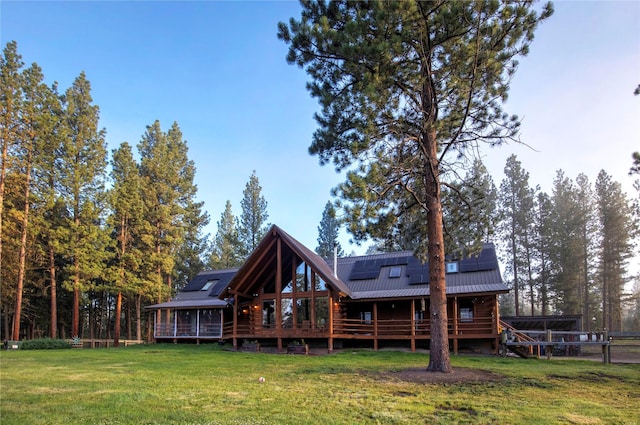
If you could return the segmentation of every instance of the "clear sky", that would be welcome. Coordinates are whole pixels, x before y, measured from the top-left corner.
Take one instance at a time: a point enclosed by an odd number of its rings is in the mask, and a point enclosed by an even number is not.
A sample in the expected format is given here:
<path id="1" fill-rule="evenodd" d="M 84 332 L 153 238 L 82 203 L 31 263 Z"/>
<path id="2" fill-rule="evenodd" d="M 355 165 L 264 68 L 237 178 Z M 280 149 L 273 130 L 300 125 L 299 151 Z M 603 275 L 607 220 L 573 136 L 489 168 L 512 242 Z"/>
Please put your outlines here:
<path id="1" fill-rule="evenodd" d="M 25 63 L 38 62 L 49 82 L 58 81 L 63 91 L 82 70 L 92 84 L 93 101 L 100 107 L 102 127 L 106 128 L 109 151 L 124 141 L 136 146 L 147 126 L 158 119 L 166 131 L 175 120 L 179 123 L 197 169 L 198 196 L 212 218 L 208 231 L 213 235 L 227 199 L 231 201 L 235 215 L 240 216 L 242 192 L 253 170 L 257 173 L 268 205 L 269 219 L 313 250 L 317 244 L 317 228 L 331 190 L 343 179 L 329 166 L 322 167 L 307 151 L 316 125 L 312 117 L 318 106 L 305 89 L 307 77 L 303 70 L 285 63 L 287 46 L 276 38 L 277 23 L 301 15 L 298 2 L 214 2 L 119 2 L 19 2 L 2 0 L 0 6 L 2 47 L 14 39 Z M 561 169 L 572 179 L 584 172 L 593 183 L 602 168 L 614 177 L 631 197 L 635 195 L 629 175 L 632 151 L 640 150 L 640 96 L 632 96 L 640 80 L 640 1 L 555 2 L 555 14 L 538 28 L 529 56 L 521 59 L 505 110 L 523 117 L 521 140 L 534 149 L 515 144 L 486 150 L 484 159 L 498 187 L 502 178 L 506 157 L 515 153 L 530 175 L 530 184 L 549 192 L 556 170 Z M 345 252 L 362 253 L 365 248 L 349 244 L 347 235 L 340 239 Z"/>

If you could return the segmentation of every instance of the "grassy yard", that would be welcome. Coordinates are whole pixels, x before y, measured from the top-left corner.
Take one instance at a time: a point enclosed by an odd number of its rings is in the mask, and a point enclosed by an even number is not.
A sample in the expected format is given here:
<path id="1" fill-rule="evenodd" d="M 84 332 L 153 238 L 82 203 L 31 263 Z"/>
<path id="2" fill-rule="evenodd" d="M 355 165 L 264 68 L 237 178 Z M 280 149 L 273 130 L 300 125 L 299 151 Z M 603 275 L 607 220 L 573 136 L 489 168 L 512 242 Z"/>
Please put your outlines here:
<path id="1" fill-rule="evenodd" d="M 395 376 L 405 368 L 424 368 L 429 360 L 424 353 L 348 351 L 328 356 L 302 356 L 228 352 L 215 345 L 149 345 L 116 349 L 23 351 L 1 352 L 0 357 L 0 424 L 11 424 L 369 424 L 439 424 L 462 423 L 485 424 L 640 424 L 640 365 L 604 365 L 598 362 L 574 360 L 527 360 L 512 358 L 461 356 L 452 357 L 453 368 L 473 368 L 497 374 L 497 381 L 429 384 L 403 381 Z"/>

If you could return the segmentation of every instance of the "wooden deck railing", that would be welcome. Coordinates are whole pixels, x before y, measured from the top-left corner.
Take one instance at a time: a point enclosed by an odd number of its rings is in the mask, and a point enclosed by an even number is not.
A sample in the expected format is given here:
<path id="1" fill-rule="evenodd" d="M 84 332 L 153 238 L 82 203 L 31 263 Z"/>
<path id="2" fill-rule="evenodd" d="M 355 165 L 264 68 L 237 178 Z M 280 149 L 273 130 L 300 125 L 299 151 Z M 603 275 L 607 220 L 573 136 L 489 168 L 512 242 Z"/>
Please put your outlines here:
<path id="1" fill-rule="evenodd" d="M 114 347 L 114 339 L 97 339 L 93 338 L 85 339 L 74 338 L 67 341 L 72 345 L 73 348 L 107 348 Z M 133 340 L 119 339 L 119 346 L 126 347 L 132 345 L 144 344 L 145 342 L 142 340 Z"/>
<path id="2" fill-rule="evenodd" d="M 337 337 L 373 338 L 403 338 L 412 336 L 421 337 L 429 337 L 431 330 L 430 321 L 426 319 L 413 321 L 414 329 L 412 333 L 412 321 L 408 319 L 395 319 L 372 321 L 365 321 L 358 319 L 336 319 L 333 323 L 333 335 Z M 239 337 L 264 338 L 275 338 L 279 335 L 284 338 L 307 337 L 329 337 L 329 329 L 319 328 L 311 329 L 303 324 L 295 326 L 283 327 L 279 332 L 273 325 L 256 327 L 246 323 L 238 323 L 236 327 L 236 333 Z M 497 335 L 494 319 L 490 317 L 477 317 L 472 320 L 466 321 L 458 321 L 455 335 L 469 337 L 476 335 Z M 223 334 L 225 338 L 233 337 L 233 322 L 226 322 L 223 326 Z M 449 335 L 454 335 L 454 322 L 451 317 L 448 322 Z"/>

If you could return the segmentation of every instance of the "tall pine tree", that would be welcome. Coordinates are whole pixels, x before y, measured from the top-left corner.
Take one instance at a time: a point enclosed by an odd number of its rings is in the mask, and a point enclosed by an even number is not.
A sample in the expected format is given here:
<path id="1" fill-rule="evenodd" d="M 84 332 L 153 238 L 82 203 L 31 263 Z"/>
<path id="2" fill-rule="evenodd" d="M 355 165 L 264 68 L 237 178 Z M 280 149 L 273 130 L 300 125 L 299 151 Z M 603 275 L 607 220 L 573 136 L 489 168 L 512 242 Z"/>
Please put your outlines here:
<path id="1" fill-rule="evenodd" d="M 254 170 L 247 183 L 243 192 L 243 198 L 241 202 L 242 213 L 240 217 L 239 237 L 243 247 L 243 256 L 245 258 L 256 248 L 268 229 L 268 221 L 267 202 L 261 192 L 262 188 L 260 185 L 259 180 Z"/>
<path id="2" fill-rule="evenodd" d="M 580 231 L 579 208 L 577 200 L 577 190 L 573 181 L 566 176 L 562 170 L 558 170 L 556 177 L 553 183 L 552 197 L 553 207 L 553 237 L 549 252 L 550 256 L 555 296 L 555 306 L 558 312 L 565 314 L 581 314 L 579 290 L 580 286 Z"/>
<path id="3" fill-rule="evenodd" d="M 532 221 L 533 192 L 529 185 L 529 173 L 523 169 L 521 163 L 515 155 L 511 155 L 506 162 L 504 170 L 505 177 L 501 183 L 499 196 L 502 221 L 500 227 L 503 238 L 507 244 L 507 255 L 506 272 L 511 274 L 514 293 L 514 299 L 515 315 L 521 315 L 521 292 L 523 288 L 523 283 L 530 266 L 527 256 L 529 241 L 530 226 Z M 521 276 L 524 271 L 525 277 Z"/>
<path id="4" fill-rule="evenodd" d="M 118 347 L 121 332 L 122 314 L 122 301 L 123 295 L 132 297 L 139 293 L 141 289 L 140 273 L 143 260 L 143 253 L 140 248 L 140 236 L 142 228 L 144 207 L 142 196 L 142 186 L 138 165 L 133 157 L 132 147 L 125 142 L 112 152 L 111 171 L 112 187 L 109 192 L 109 199 L 111 210 L 109 222 L 115 242 L 115 257 L 111 277 L 113 283 L 111 290 L 116 293 L 113 337 L 115 346 Z M 139 311 L 136 316 L 140 317 Z M 140 329 L 139 323 L 136 328 Z M 142 335 L 137 335 L 138 339 Z"/>
<path id="5" fill-rule="evenodd" d="M 322 215 L 322 219 L 318 228 L 318 245 L 314 251 L 324 259 L 333 258 L 335 248 L 337 248 L 337 254 L 339 257 L 345 255 L 338 240 L 340 224 L 337 218 L 335 209 L 332 203 L 328 200 Z"/>
<path id="6" fill-rule="evenodd" d="M 166 133 L 162 131 L 159 120 L 148 127 L 138 146 L 141 159 L 140 168 L 143 190 L 144 220 L 141 238 L 145 255 L 145 260 L 142 266 L 143 272 L 143 279 L 147 288 L 146 293 L 161 301 L 168 299 L 174 291 L 173 278 L 175 271 L 175 258 L 186 237 L 190 207 L 194 205 L 194 199 L 197 189 L 193 181 L 195 172 L 194 162 L 189 160 L 187 143 L 183 139 L 181 130 L 175 121 Z"/>
<path id="7" fill-rule="evenodd" d="M 62 230 L 64 253 L 70 260 L 68 275 L 63 284 L 66 289 L 72 291 L 73 297 L 71 332 L 72 336 L 81 336 L 80 321 L 80 305 L 83 292 L 91 289 L 95 279 L 105 274 L 105 270 L 108 252 L 108 237 L 102 225 L 105 196 L 104 186 L 107 160 L 107 153 L 105 139 L 105 129 L 98 129 L 99 109 L 92 101 L 90 84 L 83 71 L 74 81 L 72 86 L 64 94 L 64 125 L 66 129 L 66 136 L 62 143 L 60 162 L 61 175 L 60 180 L 60 191 L 70 215 L 67 225 Z"/>
<path id="8" fill-rule="evenodd" d="M 217 232 L 212 243 L 211 252 L 208 263 L 209 268 L 216 270 L 239 267 L 243 261 L 243 248 L 239 238 L 238 228 L 239 224 L 237 218 L 233 215 L 231 202 L 228 199 L 225 205 L 225 209 L 221 215 L 220 219 L 217 223 Z"/>
<path id="9" fill-rule="evenodd" d="M 602 323 L 605 328 L 611 331 L 620 331 L 622 322 L 622 309 L 621 300 L 624 286 L 628 278 L 627 273 L 628 261 L 632 254 L 632 239 L 636 232 L 629 203 L 618 182 L 614 181 L 603 169 L 597 176 L 595 187 L 595 192 L 600 229 L 599 268 L 600 285 L 602 296 Z"/>
<path id="10" fill-rule="evenodd" d="M 431 353 L 428 370 L 450 372 L 444 260 L 444 242 L 441 197 L 441 176 L 456 166 L 458 156 L 471 152 L 481 142 L 496 144 L 517 136 L 518 120 L 503 113 L 501 103 L 506 99 L 510 81 L 517 67 L 516 57 L 527 53 L 537 23 L 552 13 L 551 4 L 545 6 L 539 14 L 530 3 L 437 1 L 373 2 L 345 2 L 303 2 L 301 19 L 279 24 L 278 37 L 290 45 L 287 61 L 305 68 L 311 78 L 308 87 L 312 96 L 320 100 L 321 110 L 315 117 L 320 127 L 314 133 L 310 153 L 319 155 L 322 164 L 332 161 L 338 169 L 352 168 L 337 194 L 348 202 L 343 208 L 358 237 L 381 232 L 374 228 L 395 225 L 392 215 L 415 208 L 426 213 L 426 226 L 420 238 L 427 243 L 418 247 L 416 255 L 430 262 Z"/>

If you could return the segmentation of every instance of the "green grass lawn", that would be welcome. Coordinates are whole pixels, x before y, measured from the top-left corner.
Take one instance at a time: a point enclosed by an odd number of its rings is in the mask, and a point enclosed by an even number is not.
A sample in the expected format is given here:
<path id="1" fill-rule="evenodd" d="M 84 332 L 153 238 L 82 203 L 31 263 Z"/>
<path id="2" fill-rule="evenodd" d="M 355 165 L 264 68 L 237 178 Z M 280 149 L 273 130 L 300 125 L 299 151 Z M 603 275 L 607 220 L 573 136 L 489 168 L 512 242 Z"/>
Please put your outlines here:
<path id="1" fill-rule="evenodd" d="M 230 352 L 215 345 L 145 345 L 118 349 L 18 351 L 1 352 L 0 357 L 0 424 L 347 424 L 368 423 L 395 424 L 447 424 L 451 423 L 496 424 L 640 424 L 640 365 L 604 365 L 598 362 L 575 360 L 546 360 L 469 356 L 452 356 L 452 366 L 480 369 L 501 375 L 497 382 L 433 384 L 403 382 L 386 373 L 408 368 L 426 367 L 429 358 L 423 353 L 348 351 L 328 356 L 302 356 Z M 265 383 L 257 381 L 263 375 Z"/>

